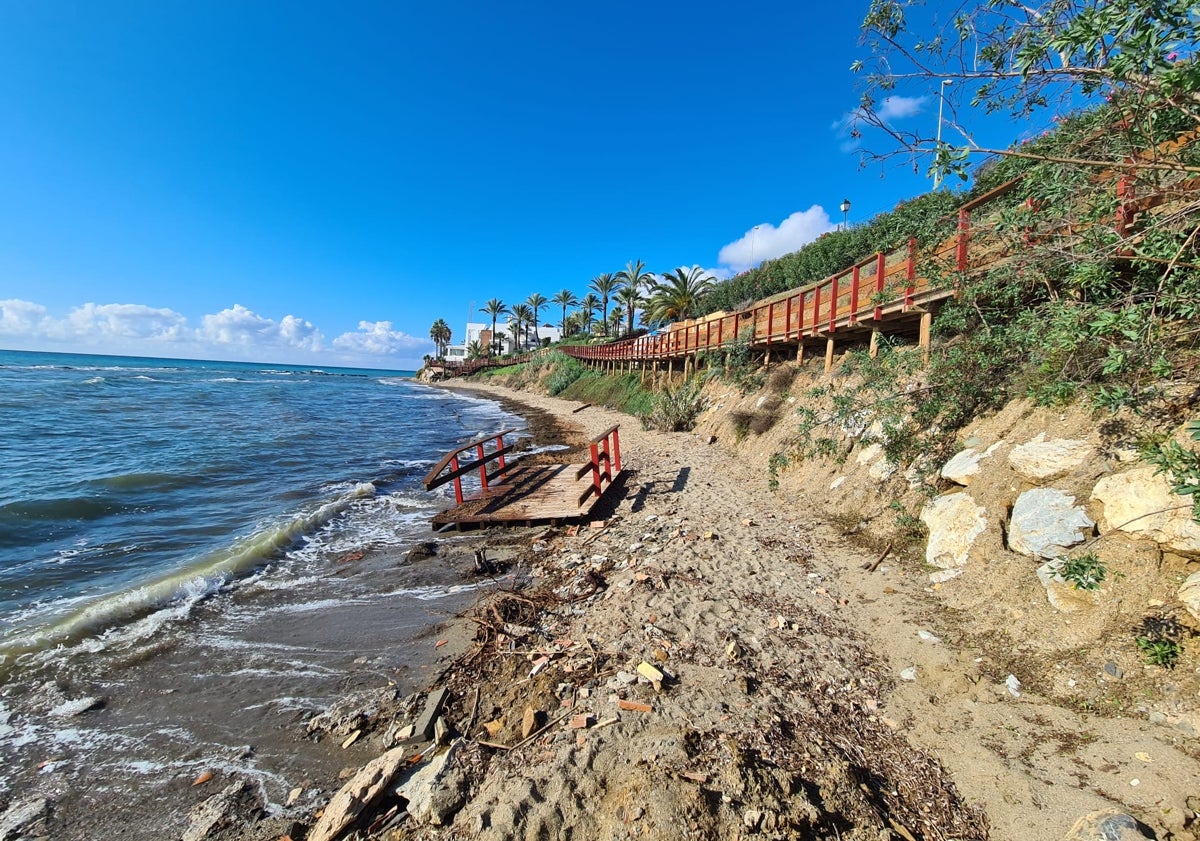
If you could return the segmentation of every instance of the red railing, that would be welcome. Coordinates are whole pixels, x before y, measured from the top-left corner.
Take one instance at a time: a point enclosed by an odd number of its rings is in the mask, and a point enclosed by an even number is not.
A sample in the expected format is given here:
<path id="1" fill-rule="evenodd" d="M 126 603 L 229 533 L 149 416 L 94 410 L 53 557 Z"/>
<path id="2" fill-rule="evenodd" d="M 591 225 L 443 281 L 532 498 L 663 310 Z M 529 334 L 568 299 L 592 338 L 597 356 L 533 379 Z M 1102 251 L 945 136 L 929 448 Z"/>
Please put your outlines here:
<path id="1" fill-rule="evenodd" d="M 481 489 L 478 496 L 486 495 L 492 480 L 505 475 L 506 471 L 505 455 L 512 451 L 514 445 L 504 445 L 503 436 L 513 433 L 513 428 L 483 437 L 462 446 L 443 457 L 439 463 L 432 468 L 423 480 L 424 487 L 428 491 L 452 481 L 454 485 L 456 502 L 460 506 L 464 500 L 462 477 L 478 470 Z M 473 450 L 475 459 L 464 464 L 460 463 L 460 456 Z M 497 469 L 489 474 L 487 464 L 497 461 Z M 486 452 L 487 444 L 492 444 L 492 452 Z"/>
<path id="2" fill-rule="evenodd" d="M 590 450 L 590 462 L 581 466 L 576 473 L 576 479 L 581 479 L 591 473 L 592 482 L 579 498 L 580 506 L 594 493 L 598 498 L 621 470 L 621 461 L 619 435 L 619 426 L 614 426 L 592 439 L 589 444 Z"/>

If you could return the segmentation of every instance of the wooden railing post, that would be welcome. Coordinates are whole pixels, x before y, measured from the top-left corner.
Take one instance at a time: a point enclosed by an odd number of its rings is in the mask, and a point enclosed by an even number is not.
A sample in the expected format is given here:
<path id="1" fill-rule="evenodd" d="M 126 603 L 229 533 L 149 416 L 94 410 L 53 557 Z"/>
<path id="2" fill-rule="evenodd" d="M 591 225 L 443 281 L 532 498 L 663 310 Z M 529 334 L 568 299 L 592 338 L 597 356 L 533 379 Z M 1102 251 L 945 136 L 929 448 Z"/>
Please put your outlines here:
<path id="1" fill-rule="evenodd" d="M 884 291 L 885 283 L 886 257 L 882 252 L 878 252 L 876 256 L 876 277 L 874 287 L 876 296 Z M 879 298 L 876 297 L 876 304 L 874 308 L 873 315 L 874 320 L 878 321 L 882 319 L 883 309 Z"/>
<path id="2" fill-rule="evenodd" d="M 613 455 L 615 463 L 615 467 L 618 474 L 621 470 L 621 461 L 619 435 L 619 428 L 614 428 L 612 432 L 613 446 Z"/>
<path id="3" fill-rule="evenodd" d="M 479 472 L 482 489 L 485 493 L 488 489 L 487 469 L 486 469 L 484 445 L 481 441 L 476 448 L 477 457 L 479 461 Z"/>
<path id="4" fill-rule="evenodd" d="M 463 500 L 463 495 L 460 477 L 456 476 L 453 481 L 455 491 L 456 503 L 461 506 Z M 459 464 L 457 456 L 456 454 L 451 460 L 450 464 L 452 471 L 456 472 L 459 468 Z"/>
<path id="5" fill-rule="evenodd" d="M 820 322 L 820 316 L 819 312 L 820 304 L 820 286 L 818 285 L 813 289 L 812 334 L 815 337 L 818 333 L 818 326 Z"/>
<path id="6" fill-rule="evenodd" d="M 964 208 L 959 210 L 959 219 L 956 250 L 956 267 L 959 272 L 965 272 L 967 268 L 968 243 L 970 230 L 970 211 Z"/>
<path id="7" fill-rule="evenodd" d="M 593 480 L 593 488 L 598 497 L 602 493 L 599 465 L 599 455 L 597 443 L 590 443 L 590 452 Z"/>
<path id="8" fill-rule="evenodd" d="M 834 332 L 836 328 L 836 320 L 838 304 L 838 275 L 833 275 L 831 282 L 830 303 L 829 305 L 830 309 L 828 327 L 830 333 Z"/>
<path id="9" fill-rule="evenodd" d="M 911 307 L 913 304 L 913 298 L 915 291 L 915 256 L 917 248 L 917 242 L 916 238 L 910 238 L 908 245 L 906 263 L 906 278 L 907 284 L 905 294 L 905 307 Z"/>
<path id="10" fill-rule="evenodd" d="M 851 311 L 850 324 L 856 324 L 858 320 L 860 277 L 860 265 L 856 264 L 852 270 L 851 297 Z"/>

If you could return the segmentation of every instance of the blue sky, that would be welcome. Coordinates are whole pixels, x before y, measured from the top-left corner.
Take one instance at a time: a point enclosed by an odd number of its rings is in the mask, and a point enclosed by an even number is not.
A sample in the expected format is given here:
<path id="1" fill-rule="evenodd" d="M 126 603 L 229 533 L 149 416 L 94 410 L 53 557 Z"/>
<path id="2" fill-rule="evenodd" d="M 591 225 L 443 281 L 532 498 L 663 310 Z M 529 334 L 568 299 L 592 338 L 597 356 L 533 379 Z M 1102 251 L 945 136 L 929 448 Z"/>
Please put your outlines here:
<path id="1" fill-rule="evenodd" d="M 446 3 L 104 2 L 0 2 L 0 334 L 4 348 L 414 368 L 433 347 L 427 336 L 433 319 L 446 318 L 456 340 L 487 298 L 520 303 L 531 293 L 586 292 L 590 278 L 640 258 L 655 272 L 696 264 L 727 276 L 760 260 L 793 250 L 841 221 L 838 203 L 849 197 L 853 223 L 931 187 L 907 167 L 862 169 L 839 124 L 859 99 L 851 71 L 866 1 L 819 5 L 763 1 L 743 8 L 704 3 Z M 894 104 L 896 119 L 936 122 L 936 93 L 916 90 Z"/>

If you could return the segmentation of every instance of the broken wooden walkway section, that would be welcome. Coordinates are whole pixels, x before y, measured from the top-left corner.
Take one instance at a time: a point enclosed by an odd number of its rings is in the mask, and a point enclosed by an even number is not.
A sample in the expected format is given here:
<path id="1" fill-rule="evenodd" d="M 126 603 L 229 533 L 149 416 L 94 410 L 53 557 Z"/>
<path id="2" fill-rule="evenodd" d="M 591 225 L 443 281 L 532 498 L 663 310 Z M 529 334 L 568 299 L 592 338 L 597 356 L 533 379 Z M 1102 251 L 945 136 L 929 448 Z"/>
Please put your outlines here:
<path id="1" fill-rule="evenodd" d="M 448 453 L 432 468 L 423 481 L 427 492 L 452 482 L 455 490 L 455 506 L 439 513 L 432 518 L 433 528 L 480 528 L 492 525 L 530 525 L 584 519 L 623 472 L 620 453 L 619 426 L 614 426 L 589 441 L 589 461 L 582 464 L 523 464 L 506 460 L 515 445 L 505 444 L 504 436 L 514 434 L 512 429 L 479 438 Z M 474 487 L 464 488 L 463 479 L 470 481 Z"/>

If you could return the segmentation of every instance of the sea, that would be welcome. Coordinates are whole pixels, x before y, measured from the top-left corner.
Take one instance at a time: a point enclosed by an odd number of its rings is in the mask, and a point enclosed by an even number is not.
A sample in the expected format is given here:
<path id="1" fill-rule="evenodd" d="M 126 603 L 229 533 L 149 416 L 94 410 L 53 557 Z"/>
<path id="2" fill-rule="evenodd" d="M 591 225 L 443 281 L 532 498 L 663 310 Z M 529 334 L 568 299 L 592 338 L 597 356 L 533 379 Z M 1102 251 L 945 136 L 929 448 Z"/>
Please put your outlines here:
<path id="1" fill-rule="evenodd" d="M 357 687 L 421 685 L 414 649 L 432 646 L 428 630 L 469 603 L 477 586 L 439 556 L 411 562 L 407 549 L 431 538 L 430 517 L 449 503 L 448 488 L 426 493 L 420 481 L 442 453 L 476 437 L 526 424 L 496 403 L 418 383 L 411 372 L 285 365 L 0 351 L 0 806 L 42 796 L 59 812 L 56 837 L 159 837 L 177 831 L 197 797 L 189 782 L 202 773 L 251 776 L 273 809 L 296 787 L 311 784 L 355 759 L 296 739 L 297 723 Z"/>

